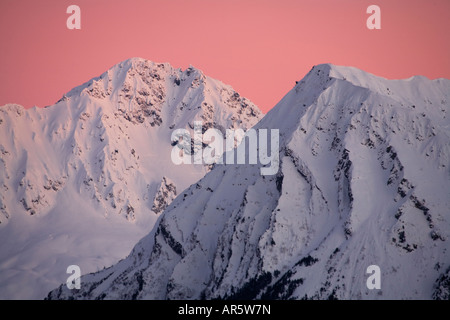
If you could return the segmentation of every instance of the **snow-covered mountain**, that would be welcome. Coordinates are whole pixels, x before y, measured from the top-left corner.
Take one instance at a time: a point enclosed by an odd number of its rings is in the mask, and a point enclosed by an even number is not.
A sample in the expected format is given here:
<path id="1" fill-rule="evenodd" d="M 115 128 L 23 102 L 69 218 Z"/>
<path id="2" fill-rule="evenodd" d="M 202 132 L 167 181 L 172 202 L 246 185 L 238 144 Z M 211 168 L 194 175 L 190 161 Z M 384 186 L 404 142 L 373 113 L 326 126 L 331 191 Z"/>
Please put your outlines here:
<path id="1" fill-rule="evenodd" d="M 261 176 L 258 165 L 218 165 L 203 178 L 183 192 L 167 207 L 152 231 L 137 244 L 128 257 L 112 267 L 81 277 L 81 290 L 68 290 L 65 283 L 47 295 L 51 299 L 209 299 L 213 298 L 278 299 L 358 299 L 449 298 L 450 286 L 450 130 L 449 111 L 450 81 L 445 79 L 430 80 L 419 76 L 403 80 L 387 80 L 353 68 L 323 64 L 313 68 L 254 128 L 280 129 L 280 169 L 275 176 Z M 381 289 L 369 290 L 366 284 L 369 265 L 379 265 L 381 273 Z"/>
<path id="2" fill-rule="evenodd" d="M 67 278 L 66 267 L 72 264 L 80 265 L 82 272 L 92 272 L 111 265 L 128 254 L 134 244 L 151 230 L 158 217 L 177 194 L 202 177 L 210 168 L 204 165 L 175 165 L 171 160 L 171 134 L 175 129 L 184 128 L 192 132 L 194 121 L 202 121 L 204 127 L 249 129 L 263 116 L 258 108 L 227 85 L 206 76 L 192 66 L 185 70 L 175 69 L 168 64 L 159 64 L 139 58 L 132 58 L 116 65 L 106 72 L 65 94 L 62 99 L 51 107 L 26 109 L 17 105 L 7 105 L 0 108 L 0 298 L 44 298 L 47 292 Z"/>

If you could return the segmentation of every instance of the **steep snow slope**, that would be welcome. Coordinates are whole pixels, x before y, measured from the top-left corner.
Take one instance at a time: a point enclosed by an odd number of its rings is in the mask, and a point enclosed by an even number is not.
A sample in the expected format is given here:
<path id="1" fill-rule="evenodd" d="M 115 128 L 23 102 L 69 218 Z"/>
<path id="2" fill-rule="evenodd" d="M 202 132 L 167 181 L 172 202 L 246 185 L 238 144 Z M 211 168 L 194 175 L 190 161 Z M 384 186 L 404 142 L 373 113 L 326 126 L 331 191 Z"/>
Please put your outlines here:
<path id="1" fill-rule="evenodd" d="M 129 253 L 135 243 L 151 230 L 159 215 L 178 193 L 202 177 L 210 169 L 203 165 L 174 165 L 171 160 L 171 133 L 179 127 L 192 131 L 194 121 L 202 121 L 204 127 L 235 128 L 249 129 L 261 118 L 261 113 L 252 103 L 235 92 L 232 88 L 206 76 L 200 71 L 192 67 L 185 70 L 175 69 L 168 64 L 159 64 L 137 58 L 132 58 L 116 65 L 103 74 L 68 92 L 61 100 L 51 107 L 26 109 L 16 105 L 6 105 L 0 109 L 0 298 L 43 298 L 47 292 L 67 278 L 66 267 L 72 264 L 80 265 L 82 272 L 91 272 L 112 264 Z"/>
<path id="2" fill-rule="evenodd" d="M 189 187 L 168 206 L 153 230 L 136 245 L 129 256 L 111 268 L 81 277 L 81 290 L 69 290 L 63 285 L 51 292 L 47 298 L 106 299 L 197 299 L 204 298 L 357 299 L 449 298 L 450 256 L 449 250 L 450 224 L 450 134 L 449 107 L 450 81 L 445 79 L 429 80 L 423 77 L 414 77 L 404 80 L 386 80 L 353 68 L 325 64 L 314 67 L 255 127 L 280 130 L 280 169 L 275 176 L 260 176 L 259 165 L 218 165 L 196 184 Z M 371 265 L 379 265 L 381 272 L 381 290 L 368 290 L 366 268 Z"/>

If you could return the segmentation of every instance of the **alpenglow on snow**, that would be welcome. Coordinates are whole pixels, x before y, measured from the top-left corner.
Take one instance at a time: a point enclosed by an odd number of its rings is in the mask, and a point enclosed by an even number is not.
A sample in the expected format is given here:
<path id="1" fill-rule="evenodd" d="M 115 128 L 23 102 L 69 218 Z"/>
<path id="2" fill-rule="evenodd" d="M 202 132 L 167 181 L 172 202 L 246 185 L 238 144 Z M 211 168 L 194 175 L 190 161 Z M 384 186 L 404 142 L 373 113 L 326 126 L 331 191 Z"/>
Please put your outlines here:
<path id="1" fill-rule="evenodd" d="M 449 249 L 450 201 L 450 134 L 449 107 L 450 81 L 446 79 L 431 80 L 418 76 L 403 80 L 387 80 L 354 68 L 322 64 L 314 67 L 254 128 L 259 129 L 280 129 L 280 171 L 274 176 L 260 176 L 258 165 L 217 165 L 204 177 L 179 194 L 167 207 L 150 233 L 139 241 L 126 259 L 107 269 L 81 277 L 81 290 L 70 290 L 63 284 L 48 294 L 49 299 L 365 299 L 449 299 L 450 255 Z M 368 267 L 374 265 L 381 269 L 381 288 L 372 290 L 367 287 Z"/>
<path id="2" fill-rule="evenodd" d="M 204 176 L 210 169 L 209 165 L 177 166 L 171 162 L 171 134 L 176 127 L 192 131 L 194 121 L 202 121 L 205 127 L 239 129 L 248 130 L 263 116 L 258 108 L 227 85 L 206 76 L 200 70 L 190 67 L 184 70 L 138 58 L 132 58 L 117 64 L 101 75 L 68 92 L 54 106 L 26 109 L 17 105 L 0 106 L 0 299 L 43 299 L 51 289 L 57 286 L 68 277 L 66 270 L 69 265 L 78 264 L 83 273 L 94 272 L 110 266 L 126 256 L 139 239 L 148 233 L 164 210 L 178 194 Z"/>

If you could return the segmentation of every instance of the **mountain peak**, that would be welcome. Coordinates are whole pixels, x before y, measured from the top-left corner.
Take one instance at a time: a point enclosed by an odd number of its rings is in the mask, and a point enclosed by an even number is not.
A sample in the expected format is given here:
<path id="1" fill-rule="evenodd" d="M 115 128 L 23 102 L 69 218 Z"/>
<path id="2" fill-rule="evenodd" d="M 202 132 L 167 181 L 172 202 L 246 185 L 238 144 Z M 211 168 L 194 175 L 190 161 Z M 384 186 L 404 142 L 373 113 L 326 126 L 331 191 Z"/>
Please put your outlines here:
<path id="1" fill-rule="evenodd" d="M 376 82 L 380 80 L 384 81 L 388 81 L 387 79 L 380 77 L 374 75 L 362 70 L 355 67 L 335 65 L 330 63 L 326 63 L 313 66 L 312 68 L 303 80 L 304 80 L 310 77 L 318 77 L 326 82 L 330 81 L 332 79 L 342 80 L 350 82 L 358 86 L 362 86 L 367 87 L 367 83 L 368 84 L 374 81 Z"/>
<path id="2" fill-rule="evenodd" d="M 377 93 L 384 95 L 392 95 L 392 91 L 396 91 L 400 94 L 405 91 L 408 92 L 409 82 L 417 83 L 413 86 L 417 86 L 419 90 L 424 89 L 423 93 L 432 89 L 433 83 L 445 82 L 450 83 L 450 80 L 441 78 L 439 79 L 431 80 L 424 76 L 416 75 L 406 79 L 389 79 L 367 72 L 355 67 L 335 65 L 330 63 L 315 65 L 301 82 L 305 82 L 307 77 L 317 77 L 323 85 L 333 79 L 345 81 L 354 85 L 355 86 L 365 88 Z M 308 81 L 312 81 L 309 78 Z"/>
<path id="3" fill-rule="evenodd" d="M 174 68 L 168 63 L 158 63 L 142 58 L 134 57 L 121 61 L 113 66 L 99 76 L 95 77 L 80 85 L 74 88 L 64 95 L 58 102 L 63 101 L 70 97 L 78 96 L 84 92 L 96 98 L 105 98 L 118 89 L 124 86 L 128 87 L 136 85 L 136 81 L 141 82 L 136 78 L 140 78 L 149 85 L 151 82 L 151 78 L 158 80 L 165 77 L 165 74 L 170 74 L 174 73 Z M 126 83 L 128 80 L 128 86 Z"/>
<path id="4" fill-rule="evenodd" d="M 122 61 L 115 65 L 111 68 L 109 69 L 113 69 L 117 67 L 121 68 L 132 69 L 137 69 L 145 67 L 150 68 L 158 68 L 172 70 L 173 68 L 170 63 L 165 62 L 165 63 L 154 62 L 154 61 L 143 58 L 137 57 L 133 57 Z"/>
<path id="5" fill-rule="evenodd" d="M 77 260 L 84 272 L 90 272 L 123 258 L 137 241 L 148 232 L 177 194 L 204 176 L 211 168 L 207 165 L 177 165 L 172 160 L 172 132 L 178 128 L 192 132 L 194 122 L 202 120 L 203 128 L 250 129 L 263 116 L 254 104 L 220 81 L 207 77 L 200 71 L 191 66 L 185 70 L 176 69 L 167 63 L 159 63 L 140 58 L 131 58 L 118 63 L 100 75 L 71 90 L 57 103 L 47 108 L 26 109 L 13 103 L 0 108 L 0 244 L 0 264 L 6 261 L 20 261 L 21 265 L 40 265 L 42 272 L 38 274 L 13 263 L 0 271 L 0 298 L 39 298 L 59 282 L 58 274 L 50 270 L 63 270 L 74 260 L 74 255 L 61 255 L 57 252 L 76 252 Z M 21 268 L 20 281 L 39 284 L 28 290 L 17 290 L 22 287 L 14 271 Z M 101 252 L 105 253 L 94 262 L 91 258 Z M 29 254 L 18 249 L 28 245 Z M 18 253 L 28 261 L 15 259 Z M 31 244 L 30 239 L 41 238 Z M 6 239 L 15 239 L 14 244 Z"/>
<path id="6" fill-rule="evenodd" d="M 189 76 L 193 74 L 197 74 L 201 77 L 206 77 L 203 71 L 190 64 L 189 67 L 184 70 L 180 68 L 176 69 L 169 63 L 167 62 L 162 63 L 138 57 L 133 57 L 120 62 L 113 66 L 110 70 L 117 69 L 115 68 L 124 69 L 127 71 L 133 70 L 152 69 L 167 70 L 165 71 L 169 73 L 176 72 L 183 73 Z"/>
<path id="7" fill-rule="evenodd" d="M 116 66 L 121 68 L 126 67 L 141 67 L 144 65 L 151 66 L 155 66 L 160 68 L 175 69 L 169 62 L 158 62 L 151 60 L 139 57 L 133 57 L 122 61 L 110 68 L 111 69 L 115 68 Z M 190 70 L 193 71 L 197 71 L 203 74 L 203 71 L 197 68 L 191 64 L 190 63 L 188 67 L 184 70 L 180 69 L 182 71 Z"/>

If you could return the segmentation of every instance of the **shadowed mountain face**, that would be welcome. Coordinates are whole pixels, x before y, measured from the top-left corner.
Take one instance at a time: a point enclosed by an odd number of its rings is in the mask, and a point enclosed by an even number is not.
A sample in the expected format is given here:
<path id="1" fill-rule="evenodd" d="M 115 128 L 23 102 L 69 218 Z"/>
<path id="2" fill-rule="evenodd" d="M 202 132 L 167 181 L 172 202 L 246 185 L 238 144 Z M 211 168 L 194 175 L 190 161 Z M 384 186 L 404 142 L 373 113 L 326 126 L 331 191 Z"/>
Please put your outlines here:
<path id="1" fill-rule="evenodd" d="M 64 284 L 48 294 L 49 299 L 210 299 L 214 298 L 275 299 L 363 299 L 448 298 L 450 215 L 450 179 L 449 174 L 450 134 L 449 107 L 450 81 L 445 79 L 431 80 L 417 76 L 406 80 L 386 80 L 353 68 L 325 64 L 314 67 L 254 128 L 280 129 L 280 169 L 275 176 L 261 176 L 258 165 L 218 165 L 203 178 L 183 192 L 168 206 L 151 232 L 136 245 L 128 257 L 110 268 L 81 277 L 81 290 L 68 290 Z M 369 265 L 379 265 L 381 272 L 381 290 L 369 290 L 366 285 Z"/>
<path id="2" fill-rule="evenodd" d="M 177 194 L 205 175 L 210 168 L 204 165 L 175 165 L 171 160 L 171 134 L 176 129 L 183 128 L 192 132 L 194 121 L 202 121 L 204 128 L 249 129 L 263 116 L 256 106 L 223 83 L 205 76 L 201 71 L 191 67 L 185 70 L 175 69 L 168 64 L 159 64 L 133 57 L 116 65 L 103 74 L 68 92 L 55 105 L 41 109 L 35 108 L 27 110 L 17 105 L 0 106 L 0 298 L 44 298 L 47 292 L 67 278 L 66 267 L 77 263 L 83 272 L 94 272 L 112 264 L 127 255 L 137 241 L 150 231 L 162 212 Z"/>

